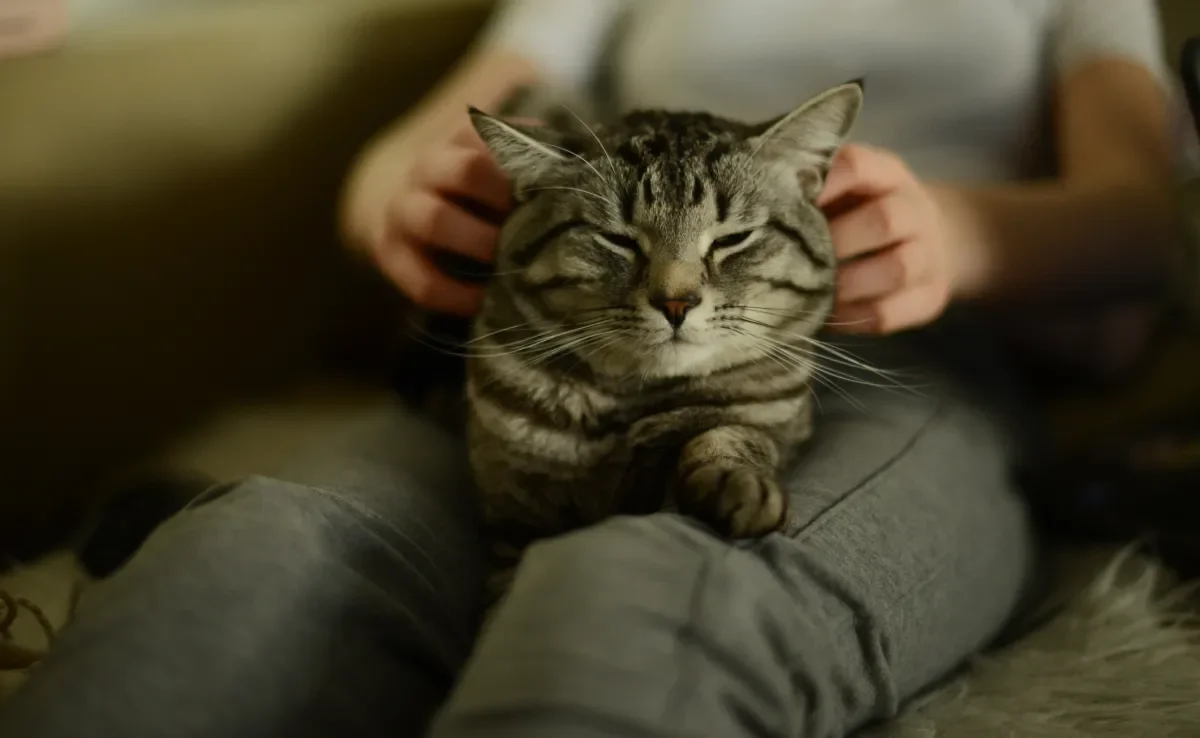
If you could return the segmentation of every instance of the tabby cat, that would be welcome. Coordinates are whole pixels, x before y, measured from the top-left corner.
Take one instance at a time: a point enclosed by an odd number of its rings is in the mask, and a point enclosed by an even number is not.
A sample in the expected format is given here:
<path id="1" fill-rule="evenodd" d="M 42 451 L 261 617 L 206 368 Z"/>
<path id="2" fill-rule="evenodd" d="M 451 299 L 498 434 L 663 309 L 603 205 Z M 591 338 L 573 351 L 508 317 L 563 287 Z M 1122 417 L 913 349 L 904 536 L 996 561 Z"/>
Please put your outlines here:
<path id="1" fill-rule="evenodd" d="M 827 224 L 814 202 L 835 153 L 845 139 L 863 104 L 862 86 L 854 82 L 825 91 L 782 118 L 755 126 L 698 113 L 638 110 L 604 126 L 520 125 L 472 109 L 472 122 L 513 185 L 515 207 L 503 226 L 494 272 L 467 348 L 468 443 L 487 523 L 500 549 L 515 557 L 532 540 L 584 526 L 609 516 L 672 509 L 697 518 L 729 538 L 755 537 L 777 530 L 787 522 L 787 498 L 776 477 L 812 431 L 813 337 L 832 310 L 835 260 Z"/>

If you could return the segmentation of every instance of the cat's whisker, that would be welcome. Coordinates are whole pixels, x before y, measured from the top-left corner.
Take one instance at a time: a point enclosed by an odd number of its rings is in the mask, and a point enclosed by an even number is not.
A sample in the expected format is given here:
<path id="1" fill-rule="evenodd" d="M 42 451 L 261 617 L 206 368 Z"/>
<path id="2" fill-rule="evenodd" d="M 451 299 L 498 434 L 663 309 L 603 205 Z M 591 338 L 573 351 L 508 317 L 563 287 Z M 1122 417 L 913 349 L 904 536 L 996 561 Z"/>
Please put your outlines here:
<path id="1" fill-rule="evenodd" d="M 828 356 L 803 355 L 804 360 L 812 362 L 815 371 L 830 377 L 834 377 L 843 381 L 877 388 L 908 391 L 915 391 L 913 387 L 901 383 L 893 378 L 888 376 L 882 371 L 861 363 L 848 364 L 833 362 L 835 366 L 846 366 L 851 369 L 859 369 L 877 374 L 887 381 L 886 383 L 875 382 L 831 367 Z M 782 342 L 776 342 L 782 350 L 795 351 L 795 349 Z"/>
<path id="2" fill-rule="evenodd" d="M 785 362 L 774 353 L 773 348 L 772 351 L 766 353 L 765 356 L 774 363 L 782 368 L 786 371 L 793 369 L 793 366 Z M 752 333 L 743 329 L 731 326 L 727 326 L 727 330 L 736 334 L 750 337 L 752 339 L 758 338 Z"/>
<path id="3" fill-rule="evenodd" d="M 545 145 L 549 148 L 557 150 L 570 155 L 578 159 L 591 169 L 603 184 L 612 188 L 611 182 L 601 174 L 601 172 L 589 161 L 579 154 L 564 147 L 546 143 Z"/>
<path id="4" fill-rule="evenodd" d="M 407 335 L 424 346 L 439 351 L 446 346 L 458 348 L 462 345 L 460 341 L 454 340 L 449 340 L 442 336 L 432 332 L 423 324 L 409 314 L 407 317 Z M 426 338 L 432 339 L 438 343 L 431 343 L 423 339 Z"/>
<path id="5" fill-rule="evenodd" d="M 806 373 L 814 383 L 824 386 L 860 411 L 865 412 L 865 408 L 861 402 L 838 384 L 820 373 L 815 365 L 792 355 L 775 347 L 769 349 L 782 359 L 791 362 L 792 367 Z M 818 393 L 813 393 L 814 398 L 818 397 Z"/>
<path id="6" fill-rule="evenodd" d="M 831 355 L 823 354 L 820 358 L 821 366 L 833 371 L 832 367 L 838 367 L 849 371 L 856 370 L 864 371 L 871 375 L 877 376 L 884 382 L 880 385 L 916 393 L 923 385 L 915 384 L 909 379 L 900 374 L 868 365 L 864 366 L 859 363 L 844 361 Z M 866 383 L 870 380 L 858 378 L 854 379 L 860 383 Z"/>
<path id="7" fill-rule="evenodd" d="M 858 358 L 851 353 L 832 344 L 809 335 L 785 331 L 771 324 L 742 316 L 739 320 L 766 328 L 780 335 L 803 342 L 808 345 L 819 348 L 827 354 L 826 360 L 850 367 L 857 368 L 891 379 L 901 378 L 906 374 L 898 370 L 884 370 L 874 366 Z"/>
<path id="8" fill-rule="evenodd" d="M 750 335 L 759 342 L 761 350 L 768 351 L 774 355 L 788 360 L 790 365 L 809 373 L 812 377 L 850 401 L 853 399 L 838 386 L 837 381 L 891 391 L 899 390 L 913 394 L 920 395 L 914 387 L 902 384 L 889 377 L 883 376 L 889 380 L 887 384 L 876 382 L 834 369 L 822 363 L 818 358 L 807 352 L 801 353 L 800 349 L 790 344 L 751 332 L 746 330 L 746 335 Z M 873 367 L 856 365 L 852 368 L 873 370 Z"/>
<path id="9" fill-rule="evenodd" d="M 509 343 L 491 341 L 489 345 L 482 347 L 460 346 L 456 345 L 452 348 L 425 343 L 425 345 L 444 354 L 469 358 L 495 358 L 519 355 L 543 349 L 546 344 L 571 338 L 575 335 L 602 328 L 613 323 L 611 319 L 602 318 L 585 324 L 567 329 L 537 332 L 533 336 Z M 452 350 L 460 348 L 465 350 Z M 480 339 L 489 340 L 484 337 Z"/>
<path id="10" fill-rule="evenodd" d="M 917 387 L 902 383 L 895 379 L 886 375 L 881 371 L 868 366 L 850 365 L 852 369 L 862 369 L 879 375 L 885 382 L 879 382 L 832 368 L 829 364 L 827 356 L 819 357 L 802 356 L 803 361 L 810 362 L 815 376 L 831 380 L 835 379 L 843 382 L 890 391 L 897 391 L 917 396 L 921 395 Z M 787 344 L 780 343 L 781 350 L 786 350 Z"/>
<path id="11" fill-rule="evenodd" d="M 472 338 L 466 341 L 464 345 L 469 345 L 477 343 L 506 332 L 524 329 L 530 327 L 531 323 L 522 323 L 498 329 Z"/>
<path id="12" fill-rule="evenodd" d="M 589 313 L 608 311 L 626 313 L 635 313 L 639 311 L 636 307 L 614 304 L 602 306 L 577 309 L 564 314 L 568 316 Z"/>
<path id="13" fill-rule="evenodd" d="M 527 272 L 527 268 L 521 268 L 519 269 L 515 269 L 503 271 L 496 271 L 485 274 L 481 274 L 480 276 L 485 276 L 491 278 L 517 276 L 523 275 Z"/>
<path id="14" fill-rule="evenodd" d="M 734 308 L 739 308 L 746 311 L 799 319 L 805 319 L 819 317 L 817 313 L 811 311 L 797 310 L 782 308 L 729 304 L 721 307 Z M 864 319 L 849 321 L 841 321 L 825 320 L 821 325 L 832 327 L 860 326 L 868 322 Z"/>
<path id="15" fill-rule="evenodd" d="M 538 331 L 533 335 L 515 342 L 501 345 L 509 347 L 519 347 L 528 342 L 537 342 L 553 336 L 582 331 L 612 322 L 612 319 L 602 317 L 570 328 L 561 329 L 543 330 Z M 529 323 L 523 323 L 486 334 L 475 338 L 467 342 L 469 344 L 488 339 L 502 332 L 530 328 L 534 327 Z"/>
<path id="16" fill-rule="evenodd" d="M 805 335 L 787 333 L 786 336 L 803 342 L 820 350 L 826 354 L 825 359 L 849 367 L 858 368 L 881 376 L 898 377 L 904 376 L 904 372 L 897 370 L 885 370 L 874 366 L 856 356 L 852 353 L 830 343 Z"/>
<path id="17" fill-rule="evenodd" d="M 838 327 L 861 326 L 869 324 L 869 320 L 865 319 L 857 319 L 859 320 L 837 321 L 828 320 L 823 324 L 827 326 Z"/>
<path id="18" fill-rule="evenodd" d="M 730 305 L 731 308 L 740 308 L 743 313 L 750 313 L 782 319 L 780 326 L 802 322 L 813 322 L 820 325 L 814 327 L 833 325 L 820 313 L 814 311 L 779 308 L 772 308 Z"/>
<path id="19" fill-rule="evenodd" d="M 577 363 L 582 357 L 580 352 L 606 339 L 617 340 L 622 336 L 611 336 L 611 331 L 600 335 L 584 337 L 565 344 L 558 345 L 545 350 L 541 353 L 528 359 L 534 363 L 544 363 L 569 354 L 574 354 L 577 358 Z"/>
<path id="20" fill-rule="evenodd" d="M 913 376 L 911 373 L 894 369 L 888 370 L 882 369 L 866 362 L 852 353 L 829 342 L 810 336 L 794 334 L 789 336 L 801 340 L 820 349 L 827 354 L 827 360 L 831 360 L 844 365 L 861 369 L 883 377 L 896 378 L 902 378 L 906 376 Z"/>
<path id="21" fill-rule="evenodd" d="M 819 375 L 813 375 L 813 381 L 819 385 L 825 387 L 839 396 L 858 411 L 863 413 L 867 413 L 867 409 L 865 405 L 846 390 L 835 383 Z M 818 393 L 814 393 L 815 398 Z"/>
<path id="22" fill-rule="evenodd" d="M 819 313 L 815 311 L 788 308 L 757 306 L 734 304 L 729 304 L 721 307 L 736 308 L 748 311 L 794 316 L 811 317 L 818 317 Z"/>
<path id="23" fill-rule="evenodd" d="M 575 327 L 556 331 L 547 335 L 548 342 L 557 345 L 562 345 L 582 340 L 586 340 L 599 335 L 606 335 L 624 330 L 624 326 L 620 325 L 620 322 L 610 319 L 600 319 Z"/>
<path id="24" fill-rule="evenodd" d="M 749 156 L 743 164 L 741 172 L 744 175 L 754 163 L 757 156 L 763 147 L 771 138 L 773 130 L 769 130 L 760 136 L 756 145 L 751 151 Z"/>
<path id="25" fill-rule="evenodd" d="M 785 368 L 797 370 L 805 374 L 815 383 L 823 385 L 840 396 L 847 402 L 865 413 L 864 405 L 845 390 L 816 371 L 817 367 L 811 362 L 781 349 L 780 347 L 761 342 L 762 337 L 746 330 L 746 334 L 755 339 L 761 339 L 758 347 L 763 354 L 785 364 Z M 819 406 L 819 398 L 816 392 L 811 395 Z"/>
<path id="26" fill-rule="evenodd" d="M 591 191 L 580 188 L 567 186 L 543 186 L 529 188 L 525 190 L 526 192 L 556 190 L 571 191 L 590 196 L 597 199 L 615 209 L 617 205 L 612 199 Z"/>
<path id="27" fill-rule="evenodd" d="M 603 319 L 571 328 L 548 332 L 516 345 L 515 350 L 519 352 L 524 352 L 540 348 L 544 348 L 546 344 L 551 344 L 588 335 L 592 331 L 606 327 L 612 324 L 611 320 Z M 513 344 L 499 344 L 508 347 L 513 347 Z"/>
<path id="28" fill-rule="evenodd" d="M 597 345 L 586 348 L 586 353 L 581 354 L 578 358 L 575 365 L 576 366 L 585 359 L 590 359 L 594 357 L 598 354 L 624 341 L 627 337 L 622 332 Z"/>
<path id="29" fill-rule="evenodd" d="M 604 154 L 610 170 L 615 175 L 616 173 L 615 166 L 607 149 L 602 141 L 592 128 L 585 122 L 570 108 L 566 104 L 562 104 L 563 109 L 565 110 L 580 123 L 595 140 Z"/>
<path id="30" fill-rule="evenodd" d="M 571 350 L 607 339 L 615 339 L 628 337 L 628 332 L 625 326 L 618 326 L 591 333 L 572 342 L 567 348 Z"/>
<path id="31" fill-rule="evenodd" d="M 524 273 L 525 269 L 518 269 L 503 271 L 486 270 L 472 271 L 454 268 L 450 269 L 440 268 L 443 274 L 457 280 L 484 280 L 501 277 L 516 276 Z"/>

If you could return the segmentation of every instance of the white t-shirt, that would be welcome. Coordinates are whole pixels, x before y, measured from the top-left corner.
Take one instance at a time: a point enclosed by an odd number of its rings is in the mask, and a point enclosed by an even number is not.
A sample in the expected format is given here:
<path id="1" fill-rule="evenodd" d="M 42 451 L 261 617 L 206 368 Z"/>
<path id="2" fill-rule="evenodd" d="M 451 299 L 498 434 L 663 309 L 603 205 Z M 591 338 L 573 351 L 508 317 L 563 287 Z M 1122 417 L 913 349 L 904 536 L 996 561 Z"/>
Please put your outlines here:
<path id="1" fill-rule="evenodd" d="M 587 86 L 606 50 L 615 64 L 618 97 L 623 106 L 699 109 L 747 121 L 763 120 L 782 114 L 820 90 L 853 79 L 864 78 L 867 102 L 853 138 L 895 150 L 922 177 L 960 181 L 1009 181 L 1043 173 L 1049 165 L 1049 90 L 1056 78 L 1090 57 L 1120 56 L 1144 64 L 1169 87 L 1174 87 L 1164 60 L 1159 17 L 1154 0 L 506 0 L 488 30 L 489 41 L 531 56 L 554 84 L 579 90 Z M 630 13 L 619 34 L 609 33 L 625 11 Z"/>

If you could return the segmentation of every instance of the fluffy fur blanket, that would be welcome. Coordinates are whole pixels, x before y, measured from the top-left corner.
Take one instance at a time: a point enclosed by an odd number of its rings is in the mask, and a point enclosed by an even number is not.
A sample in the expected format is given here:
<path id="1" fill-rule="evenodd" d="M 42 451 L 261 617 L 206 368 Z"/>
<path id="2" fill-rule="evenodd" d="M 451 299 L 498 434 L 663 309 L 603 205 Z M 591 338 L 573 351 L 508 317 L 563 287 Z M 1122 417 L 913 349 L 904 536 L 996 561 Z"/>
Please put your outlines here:
<path id="1" fill-rule="evenodd" d="M 867 732 L 873 738 L 1179 738 L 1200 736 L 1200 640 L 1195 627 L 1200 616 L 1191 587 L 1178 584 L 1167 570 L 1153 560 L 1127 550 L 1117 554 L 1097 552 L 1082 557 L 1077 550 L 1068 559 L 1071 572 L 1042 625 L 1012 645 L 980 658 L 957 679 L 911 706 L 900 719 Z"/>

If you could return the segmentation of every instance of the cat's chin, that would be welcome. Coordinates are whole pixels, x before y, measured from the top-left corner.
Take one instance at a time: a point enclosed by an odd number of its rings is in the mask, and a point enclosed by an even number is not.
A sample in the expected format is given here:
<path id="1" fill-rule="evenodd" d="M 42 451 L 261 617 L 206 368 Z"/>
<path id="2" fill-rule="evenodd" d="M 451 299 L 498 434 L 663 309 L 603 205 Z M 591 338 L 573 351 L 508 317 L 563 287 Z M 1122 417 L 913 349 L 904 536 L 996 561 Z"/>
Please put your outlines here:
<path id="1" fill-rule="evenodd" d="M 655 345 L 638 347 L 630 351 L 613 352 L 592 361 L 593 369 L 603 374 L 616 377 L 635 375 L 647 379 L 662 379 L 703 376 L 729 368 L 745 361 L 745 352 L 730 351 L 728 347 L 704 343 L 681 341 L 668 341 Z"/>

